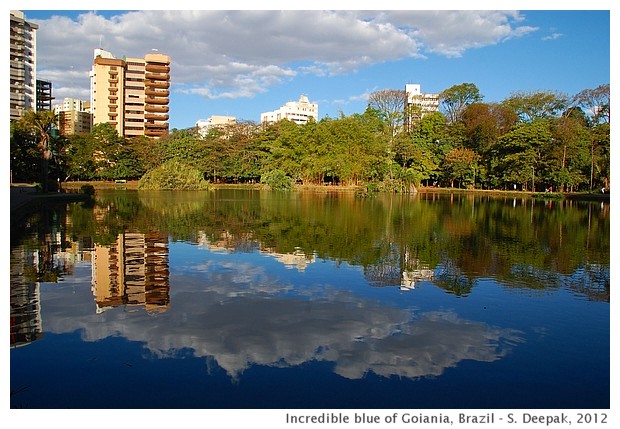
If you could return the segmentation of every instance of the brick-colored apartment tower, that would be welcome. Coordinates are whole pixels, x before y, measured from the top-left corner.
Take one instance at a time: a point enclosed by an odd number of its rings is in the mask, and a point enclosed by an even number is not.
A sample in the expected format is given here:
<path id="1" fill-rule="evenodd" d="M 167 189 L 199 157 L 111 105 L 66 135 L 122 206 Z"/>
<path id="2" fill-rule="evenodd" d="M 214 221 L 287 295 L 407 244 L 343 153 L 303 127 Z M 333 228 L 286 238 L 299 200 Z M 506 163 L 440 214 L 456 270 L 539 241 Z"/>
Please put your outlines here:
<path id="1" fill-rule="evenodd" d="M 144 58 L 115 58 L 111 53 L 96 48 L 91 73 L 91 112 L 93 116 L 93 124 L 103 123 L 107 122 L 115 126 L 118 134 L 127 138 L 142 136 L 158 138 L 168 133 L 170 72 L 170 56 L 157 53 L 146 54 Z"/>

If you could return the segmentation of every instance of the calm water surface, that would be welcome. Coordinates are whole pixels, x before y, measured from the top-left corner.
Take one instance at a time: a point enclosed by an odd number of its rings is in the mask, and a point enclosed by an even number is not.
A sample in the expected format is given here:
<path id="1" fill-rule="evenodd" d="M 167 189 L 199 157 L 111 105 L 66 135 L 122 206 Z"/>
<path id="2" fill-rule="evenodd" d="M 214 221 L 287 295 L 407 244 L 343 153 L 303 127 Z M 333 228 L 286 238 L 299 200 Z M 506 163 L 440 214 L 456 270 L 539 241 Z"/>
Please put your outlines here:
<path id="1" fill-rule="evenodd" d="M 475 408 L 610 408 L 610 204 L 424 193 L 413 196 L 386 195 L 362 200 L 347 194 L 281 193 L 241 190 L 148 193 L 122 190 L 98 193 L 95 203 L 33 206 L 11 216 L 11 304 L 10 408 Z"/>

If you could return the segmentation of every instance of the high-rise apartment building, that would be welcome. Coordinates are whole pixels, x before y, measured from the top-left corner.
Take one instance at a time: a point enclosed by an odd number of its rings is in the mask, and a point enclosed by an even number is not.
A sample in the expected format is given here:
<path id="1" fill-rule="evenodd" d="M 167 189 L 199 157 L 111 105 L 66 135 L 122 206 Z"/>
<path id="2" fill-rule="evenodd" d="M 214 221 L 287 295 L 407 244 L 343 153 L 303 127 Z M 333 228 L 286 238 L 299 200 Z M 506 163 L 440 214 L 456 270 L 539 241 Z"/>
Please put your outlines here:
<path id="1" fill-rule="evenodd" d="M 310 103 L 307 96 L 302 95 L 297 102 L 292 101 L 287 103 L 278 110 L 271 112 L 266 112 L 261 114 L 261 124 L 265 125 L 278 122 L 283 119 L 286 119 L 294 122 L 298 124 L 305 124 L 312 120 L 317 121 L 318 119 L 318 103 Z"/>
<path id="2" fill-rule="evenodd" d="M 421 84 L 406 84 L 405 89 L 406 96 L 405 103 L 405 124 L 407 129 L 410 129 L 411 125 L 418 121 L 427 114 L 430 113 L 439 111 L 439 94 L 425 94 L 421 93 Z"/>
<path id="3" fill-rule="evenodd" d="M 117 59 L 111 53 L 98 48 L 94 52 L 94 60 L 90 75 L 91 79 L 91 111 L 93 118 L 93 124 L 104 123 L 111 123 L 116 129 L 118 134 L 127 138 L 139 136 L 158 138 L 168 133 L 170 72 L 170 56 L 157 53 L 146 54 L 144 58 L 127 58 Z"/>
<path id="4" fill-rule="evenodd" d="M 38 28 L 36 24 L 26 21 L 24 13 L 20 11 L 12 10 L 10 13 L 10 117 L 11 121 L 16 120 L 20 118 L 24 110 L 36 110 L 37 102 L 36 55 L 36 32 Z"/>

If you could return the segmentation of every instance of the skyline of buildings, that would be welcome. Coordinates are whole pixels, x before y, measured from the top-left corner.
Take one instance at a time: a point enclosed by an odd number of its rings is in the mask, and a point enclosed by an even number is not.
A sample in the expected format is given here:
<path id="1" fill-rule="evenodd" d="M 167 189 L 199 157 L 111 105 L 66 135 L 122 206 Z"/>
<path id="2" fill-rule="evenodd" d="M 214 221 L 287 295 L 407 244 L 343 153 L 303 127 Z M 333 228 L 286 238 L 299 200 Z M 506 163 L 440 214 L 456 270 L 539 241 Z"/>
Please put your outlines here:
<path id="1" fill-rule="evenodd" d="M 90 132 L 93 126 L 102 123 L 111 123 L 119 135 L 126 138 L 145 136 L 157 139 L 170 132 L 170 56 L 153 51 L 142 58 L 126 57 L 117 58 L 109 51 L 99 48 L 94 49 L 93 62 L 90 74 L 90 101 L 68 98 L 61 104 L 53 104 L 52 81 L 36 80 L 36 32 L 38 25 L 27 22 L 24 13 L 11 10 L 11 120 L 18 120 L 23 110 L 54 110 L 58 117 L 59 132 L 64 136 L 82 132 Z M 318 103 L 311 103 L 307 95 L 301 95 L 297 101 L 289 101 L 276 110 L 260 113 L 260 125 L 272 124 L 284 119 L 300 124 L 306 124 L 311 121 L 318 121 Z M 427 113 L 439 110 L 439 94 L 422 94 L 420 84 L 406 84 L 405 117 L 405 127 L 408 128 Z M 194 125 L 203 137 L 213 128 L 236 123 L 236 117 L 225 115 L 213 115 L 208 119 L 198 119 Z M 419 109 L 410 109 L 414 105 Z"/>

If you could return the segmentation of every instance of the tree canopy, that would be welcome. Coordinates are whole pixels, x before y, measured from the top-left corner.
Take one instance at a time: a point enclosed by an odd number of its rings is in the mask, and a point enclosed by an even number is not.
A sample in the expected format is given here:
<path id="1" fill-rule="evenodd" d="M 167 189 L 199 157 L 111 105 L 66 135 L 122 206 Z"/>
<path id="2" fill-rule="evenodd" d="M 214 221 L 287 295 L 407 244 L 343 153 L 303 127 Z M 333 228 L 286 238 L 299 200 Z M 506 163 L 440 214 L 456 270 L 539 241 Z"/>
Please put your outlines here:
<path id="1" fill-rule="evenodd" d="M 516 92 L 501 102 L 484 103 L 475 83 L 462 83 L 440 92 L 441 111 L 425 113 L 404 127 L 404 90 L 383 90 L 371 94 L 366 111 L 301 125 L 286 120 L 267 126 L 261 126 L 249 121 L 214 130 L 203 136 L 194 129 L 176 130 L 156 141 L 145 137 L 126 139 L 119 136 L 110 124 L 98 124 L 88 133 L 65 136 L 53 136 L 54 115 L 30 114 L 11 124 L 11 166 L 13 177 L 20 180 L 41 181 L 43 160 L 49 163 L 51 176 L 60 180 L 96 180 L 139 179 L 165 165 L 164 172 L 191 168 L 203 180 L 213 183 L 269 183 L 275 188 L 288 188 L 291 183 L 366 186 L 373 183 L 373 189 L 398 192 L 413 192 L 421 185 L 453 186 L 463 188 L 543 190 L 552 189 L 567 191 L 599 189 L 610 185 L 610 140 L 609 85 L 584 90 L 572 97 L 554 91 Z"/>

